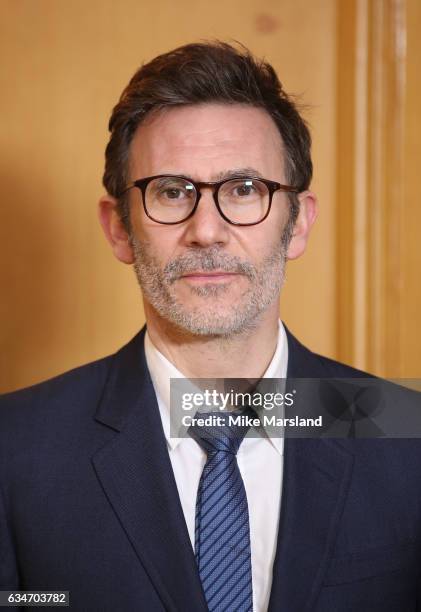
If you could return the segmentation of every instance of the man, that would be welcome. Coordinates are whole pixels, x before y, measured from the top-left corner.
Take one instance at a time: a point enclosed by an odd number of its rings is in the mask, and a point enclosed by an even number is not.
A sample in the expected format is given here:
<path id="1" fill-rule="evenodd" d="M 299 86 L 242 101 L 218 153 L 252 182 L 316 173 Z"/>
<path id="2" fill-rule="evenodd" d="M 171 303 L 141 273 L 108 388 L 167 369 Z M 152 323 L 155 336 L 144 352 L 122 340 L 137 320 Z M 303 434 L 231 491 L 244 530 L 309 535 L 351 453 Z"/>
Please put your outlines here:
<path id="1" fill-rule="evenodd" d="M 358 377 L 362 373 L 309 352 L 279 322 L 279 298 L 287 261 L 303 254 L 316 213 L 316 197 L 309 189 L 312 172 L 309 131 L 270 66 L 224 43 L 187 45 L 155 59 L 135 73 L 112 114 L 104 180 L 107 193 L 100 201 L 100 222 L 118 260 L 134 266 L 143 295 L 147 326 L 118 353 L 26 390 L 4 396 L 1 413 L 0 587 L 5 590 L 69 590 L 71 609 L 95 611 L 305 611 L 421 611 L 420 568 L 421 490 L 418 468 L 421 452 L 418 441 L 394 440 L 285 439 L 228 432 L 192 426 L 185 438 L 170 436 L 170 378 L 227 378 Z"/>

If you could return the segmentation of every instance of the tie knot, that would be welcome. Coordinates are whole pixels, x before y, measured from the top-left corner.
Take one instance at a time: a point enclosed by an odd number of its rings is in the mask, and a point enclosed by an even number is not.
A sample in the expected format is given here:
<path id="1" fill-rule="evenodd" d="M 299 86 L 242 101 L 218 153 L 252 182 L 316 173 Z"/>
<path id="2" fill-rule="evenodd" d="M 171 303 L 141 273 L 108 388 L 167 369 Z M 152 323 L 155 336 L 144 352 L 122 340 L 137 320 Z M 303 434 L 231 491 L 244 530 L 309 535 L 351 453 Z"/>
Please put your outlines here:
<path id="1" fill-rule="evenodd" d="M 250 419 L 257 417 L 255 413 L 251 408 L 247 408 L 240 411 L 217 413 L 213 412 L 207 413 L 196 413 L 194 417 L 193 421 L 188 430 L 189 434 L 205 451 L 208 455 L 217 452 L 226 452 L 236 455 L 241 444 L 245 436 L 251 425 Z"/>

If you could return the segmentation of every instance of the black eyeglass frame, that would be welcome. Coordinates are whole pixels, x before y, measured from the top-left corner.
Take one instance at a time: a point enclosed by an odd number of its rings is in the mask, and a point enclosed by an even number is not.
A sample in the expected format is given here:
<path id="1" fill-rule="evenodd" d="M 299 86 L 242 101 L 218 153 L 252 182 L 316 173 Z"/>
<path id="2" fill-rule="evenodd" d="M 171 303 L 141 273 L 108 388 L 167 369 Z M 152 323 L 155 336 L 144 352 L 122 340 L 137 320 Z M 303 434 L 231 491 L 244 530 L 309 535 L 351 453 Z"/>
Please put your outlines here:
<path id="1" fill-rule="evenodd" d="M 291 193 L 299 193 L 299 189 L 295 187 L 259 177 L 235 175 L 220 181 L 210 182 L 201 181 L 197 182 L 188 177 L 181 175 L 176 175 L 164 174 L 162 175 L 156 175 L 136 180 L 130 184 L 121 192 L 120 197 L 129 190 L 135 187 L 141 191 L 143 208 L 147 216 L 156 223 L 167 225 L 173 225 L 182 223 L 192 217 L 196 211 L 202 194 L 201 189 L 205 187 L 211 188 L 215 205 L 219 213 L 223 219 L 232 225 L 241 226 L 249 226 L 256 225 L 264 221 L 267 217 L 271 209 L 273 194 L 277 191 L 281 191 Z M 196 201 L 191 211 L 186 217 L 179 221 L 164 222 L 156 220 L 148 211 L 146 205 L 146 190 L 149 183 L 153 180 L 167 177 L 185 180 L 192 184 L 196 192 Z M 251 223 L 243 223 L 231 221 L 222 211 L 218 199 L 218 194 L 222 186 L 226 183 L 235 180 L 255 180 L 265 184 L 268 189 L 269 195 L 269 202 L 267 211 L 261 220 Z"/>

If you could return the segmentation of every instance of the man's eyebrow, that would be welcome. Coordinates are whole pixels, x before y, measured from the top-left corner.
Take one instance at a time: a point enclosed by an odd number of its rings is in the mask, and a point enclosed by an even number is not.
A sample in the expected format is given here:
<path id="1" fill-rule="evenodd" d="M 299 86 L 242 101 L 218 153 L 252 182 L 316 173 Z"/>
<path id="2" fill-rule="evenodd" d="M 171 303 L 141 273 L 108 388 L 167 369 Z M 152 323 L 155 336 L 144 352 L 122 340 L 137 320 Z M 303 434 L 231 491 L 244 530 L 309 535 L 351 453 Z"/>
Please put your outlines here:
<path id="1" fill-rule="evenodd" d="M 254 168 L 250 167 L 244 167 L 242 168 L 235 168 L 220 172 L 213 177 L 215 181 L 218 181 L 231 178 L 232 177 L 258 177 L 263 178 L 260 172 Z"/>
<path id="2" fill-rule="evenodd" d="M 241 168 L 235 168 L 227 170 L 222 171 L 212 176 L 212 182 L 220 181 L 231 178 L 236 177 L 244 178 L 250 177 L 263 178 L 263 174 L 256 169 L 251 167 L 243 167 Z M 200 182 L 201 178 L 195 175 L 195 177 L 191 174 L 180 171 L 181 172 L 172 172 L 168 173 L 168 176 L 177 176 L 182 177 Z"/>

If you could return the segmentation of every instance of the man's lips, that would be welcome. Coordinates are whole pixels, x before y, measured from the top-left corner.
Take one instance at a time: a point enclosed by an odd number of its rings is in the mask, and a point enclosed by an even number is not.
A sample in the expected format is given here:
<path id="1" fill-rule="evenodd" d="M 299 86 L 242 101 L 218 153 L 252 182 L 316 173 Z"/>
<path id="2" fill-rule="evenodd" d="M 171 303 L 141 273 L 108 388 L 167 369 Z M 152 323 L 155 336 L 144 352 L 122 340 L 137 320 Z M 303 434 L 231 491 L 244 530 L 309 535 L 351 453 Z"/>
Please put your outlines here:
<path id="1" fill-rule="evenodd" d="M 239 273 L 232 272 L 220 271 L 213 271 L 211 272 L 193 272 L 187 273 L 181 276 L 181 278 L 196 280 L 211 280 L 226 279 L 235 276 Z"/>

